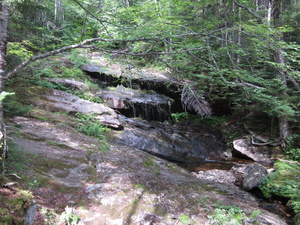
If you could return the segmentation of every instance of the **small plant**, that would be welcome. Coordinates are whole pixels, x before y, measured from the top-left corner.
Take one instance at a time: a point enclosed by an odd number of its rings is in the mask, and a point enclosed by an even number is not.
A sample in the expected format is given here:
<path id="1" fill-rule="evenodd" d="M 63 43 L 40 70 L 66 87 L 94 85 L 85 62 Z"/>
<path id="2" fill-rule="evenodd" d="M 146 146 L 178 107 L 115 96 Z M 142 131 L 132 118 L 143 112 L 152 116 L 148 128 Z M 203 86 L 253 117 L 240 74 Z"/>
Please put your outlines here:
<path id="1" fill-rule="evenodd" d="M 76 127 L 79 131 L 89 136 L 94 137 L 95 137 L 101 140 L 105 139 L 103 133 L 107 131 L 107 128 L 101 124 L 100 123 L 99 121 L 94 118 L 96 116 L 94 115 L 90 115 L 77 113 L 76 115 L 78 118 L 78 124 Z"/>
<path id="2" fill-rule="evenodd" d="M 84 91 L 78 90 L 80 91 L 72 91 L 71 94 L 75 95 L 80 98 L 91 102 L 98 103 L 102 103 L 102 99 L 100 97 L 96 96 L 90 96 L 83 92 Z"/>
<path id="3" fill-rule="evenodd" d="M 80 220 L 78 215 L 74 213 L 74 212 L 73 208 L 69 208 L 68 205 L 65 209 L 65 211 L 61 214 L 60 218 L 60 222 L 63 223 L 67 224 L 68 225 L 76 225 L 80 223 Z"/>
<path id="4" fill-rule="evenodd" d="M 299 146 L 300 139 L 300 135 L 294 134 L 287 140 L 288 144 L 286 149 L 286 153 L 290 159 L 298 161 L 300 161 L 300 144 Z"/>
<path id="5" fill-rule="evenodd" d="M 210 222 L 211 225 L 241 225 L 244 217 L 245 216 L 243 212 L 239 207 L 235 206 L 224 206 L 217 204 L 218 208 L 216 208 L 213 215 L 208 216 L 208 218 Z"/>
<path id="6" fill-rule="evenodd" d="M 134 186 L 138 189 L 145 189 L 143 185 L 141 184 L 137 184 Z"/>
<path id="7" fill-rule="evenodd" d="M 91 90 L 95 90 L 99 89 L 99 85 L 90 81 L 91 80 L 85 79 L 84 83 L 86 84 L 90 91 Z"/>
<path id="8" fill-rule="evenodd" d="M 252 211 L 252 212 L 250 216 L 250 219 L 254 219 L 258 217 L 260 215 L 261 211 L 259 210 L 256 210 Z"/>
<path id="9" fill-rule="evenodd" d="M 17 116 L 28 116 L 31 111 L 33 107 L 32 106 L 24 105 L 17 100 L 17 96 L 15 95 L 10 95 L 6 97 L 3 102 L 3 110 L 6 116 L 10 117 Z"/>
<path id="10" fill-rule="evenodd" d="M 63 73 L 62 72 L 62 77 L 69 78 L 82 78 L 84 77 L 84 73 L 83 72 L 80 68 L 74 67 L 73 68 L 61 67 L 61 69 Z"/>
<path id="11" fill-rule="evenodd" d="M 185 215 L 181 215 L 179 218 L 179 220 L 182 224 L 187 225 L 191 224 L 191 220 L 188 214 L 183 214 Z"/>
<path id="12" fill-rule="evenodd" d="M 78 124 L 76 125 L 76 129 L 81 132 L 89 136 L 98 138 L 99 139 L 98 144 L 100 145 L 99 150 L 100 151 L 104 152 L 109 150 L 110 149 L 108 143 L 104 134 L 102 134 L 108 131 L 108 128 L 101 124 L 100 123 L 99 121 L 94 118 L 95 117 L 94 115 L 90 115 L 77 113 L 76 115 L 78 119 Z"/>
<path id="13" fill-rule="evenodd" d="M 202 196 L 200 202 L 201 204 L 206 205 L 208 204 L 208 199 L 207 201 L 208 197 L 206 196 Z"/>
<path id="14" fill-rule="evenodd" d="M 38 180 L 34 179 L 33 181 L 27 182 L 27 185 L 30 191 L 32 191 L 39 187 L 41 184 Z"/>
<path id="15" fill-rule="evenodd" d="M 201 121 L 202 123 L 207 124 L 213 126 L 220 126 L 220 124 L 223 124 L 229 121 L 229 120 L 228 116 L 213 116 L 209 117 L 204 117 Z"/>
<path id="16" fill-rule="evenodd" d="M 0 93 L 0 102 L 2 102 L 5 98 L 5 97 L 10 95 L 14 95 L 16 93 L 10 92 L 12 93 L 4 91 Z"/>
<path id="17" fill-rule="evenodd" d="M 47 77 L 51 78 L 56 77 L 58 76 L 56 72 L 51 68 L 50 67 L 46 67 L 41 70 L 37 72 L 36 76 L 39 77 L 37 76 L 42 77 Z"/>
<path id="18" fill-rule="evenodd" d="M 171 116 L 171 120 L 176 123 L 177 123 L 183 120 L 187 120 L 191 115 L 187 112 L 183 112 L 179 113 L 172 113 Z"/>
<path id="19" fill-rule="evenodd" d="M 56 146 L 60 148 L 63 148 L 70 149 L 70 147 L 63 143 L 58 142 L 54 142 L 47 140 L 46 139 L 46 143 L 50 145 Z"/>
<path id="20" fill-rule="evenodd" d="M 58 220 L 58 214 L 53 210 L 55 209 L 51 209 L 43 208 L 40 210 L 45 219 L 44 224 L 47 225 L 51 225 L 56 224 L 57 218 Z"/>
<path id="21" fill-rule="evenodd" d="M 24 152 L 15 144 L 13 142 L 9 141 L 8 144 L 9 151 L 8 152 L 8 157 L 6 161 L 7 164 L 6 164 L 8 172 L 12 172 L 12 173 L 21 171 L 25 166 L 26 168 L 26 163 L 28 163 L 30 162 L 30 158 L 26 156 Z"/>
<path id="22" fill-rule="evenodd" d="M 79 49 L 75 49 L 74 51 L 73 49 L 71 56 L 70 55 L 69 59 L 74 62 L 74 66 L 78 68 L 79 68 L 85 64 L 89 62 L 88 61 L 86 57 L 82 54 L 81 53 Z"/>
<path id="23" fill-rule="evenodd" d="M 143 160 L 143 165 L 148 168 L 150 168 L 150 167 L 155 165 L 154 158 L 152 157 L 148 157 L 148 160 L 144 161 Z"/>

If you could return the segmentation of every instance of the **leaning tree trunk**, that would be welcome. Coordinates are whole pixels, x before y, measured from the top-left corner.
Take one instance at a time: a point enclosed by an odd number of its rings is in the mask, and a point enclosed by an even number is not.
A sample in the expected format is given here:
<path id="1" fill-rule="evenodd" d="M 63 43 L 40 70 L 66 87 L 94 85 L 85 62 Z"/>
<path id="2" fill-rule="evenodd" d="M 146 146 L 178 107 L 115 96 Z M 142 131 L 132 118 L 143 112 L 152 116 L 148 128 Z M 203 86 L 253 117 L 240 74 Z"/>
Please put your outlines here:
<path id="1" fill-rule="evenodd" d="M 1 0 L 0 3 L 0 94 L 2 94 L 4 90 L 4 89 L 6 62 L 7 40 L 8 34 L 8 30 L 9 10 L 9 6 L 7 2 L 7 0 Z M 4 174 L 4 169 L 6 152 L 7 148 L 6 141 L 6 133 L 3 114 L 3 108 L 2 101 L 0 101 L 0 152 L 0 156 L 2 159 L 2 164 L 1 166 L 2 174 Z"/>

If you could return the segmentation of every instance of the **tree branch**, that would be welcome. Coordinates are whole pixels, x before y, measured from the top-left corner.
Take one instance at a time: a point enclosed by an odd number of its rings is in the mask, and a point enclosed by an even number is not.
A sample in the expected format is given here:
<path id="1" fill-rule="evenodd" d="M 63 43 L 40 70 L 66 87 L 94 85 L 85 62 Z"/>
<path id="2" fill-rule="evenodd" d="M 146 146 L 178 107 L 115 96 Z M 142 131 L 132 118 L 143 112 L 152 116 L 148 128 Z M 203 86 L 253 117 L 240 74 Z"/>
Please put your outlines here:
<path id="1" fill-rule="evenodd" d="M 103 21 L 101 20 L 86 8 L 78 1 L 76 0 L 72 0 L 79 5 L 85 12 L 89 14 L 99 22 L 104 28 L 104 29 L 109 37 L 112 37 L 108 30 L 107 31 L 107 27 L 102 23 L 104 22 L 108 23 L 108 22 L 107 21 Z M 109 23 L 109 24 L 113 24 L 111 23 Z"/>
<path id="2" fill-rule="evenodd" d="M 125 40 L 121 39 L 115 39 L 95 38 L 90 38 L 92 39 L 87 39 L 78 44 L 71 45 L 60 48 L 40 55 L 34 56 L 18 65 L 11 71 L 7 73 L 4 77 L 5 80 L 9 78 L 13 77 L 24 68 L 31 63 L 44 58 L 58 54 L 72 49 L 79 48 L 94 48 L 98 49 L 93 45 L 89 45 L 89 47 L 87 44 L 94 42 L 100 41 L 105 42 L 132 42 L 147 41 L 151 41 L 149 40 L 156 41 L 160 39 L 154 39 L 142 38 Z M 122 52 L 120 51 L 108 51 L 108 49 L 107 52 L 116 53 Z M 119 54 L 125 54 L 125 52 L 121 53 Z M 151 54 L 155 54 L 157 53 L 153 53 Z"/>
<path id="3" fill-rule="evenodd" d="M 281 144 L 281 142 L 277 140 L 278 141 L 269 141 L 266 139 L 256 134 L 248 128 L 246 124 L 244 122 L 244 127 L 247 132 L 251 134 L 251 143 L 252 145 L 263 146 L 269 145 L 273 146 L 277 146 Z M 260 141 L 260 143 L 256 142 L 255 142 L 254 138 L 255 139 L 259 141 Z"/>
<path id="4" fill-rule="evenodd" d="M 240 3 L 236 0 L 233 0 L 234 3 L 240 7 L 246 10 L 257 19 L 260 20 L 261 20 L 261 17 L 256 13 L 248 7 Z"/>
<path id="5" fill-rule="evenodd" d="M 187 49 L 179 51 L 167 52 L 150 52 L 132 53 L 127 51 L 109 50 L 98 47 L 91 45 L 85 45 L 87 46 L 83 46 L 83 48 L 88 48 L 93 49 L 104 52 L 108 53 L 119 54 L 134 56 L 138 56 L 155 55 L 169 55 L 176 54 L 185 53 L 193 51 L 197 51 L 205 48 L 203 47 Z"/>
<path id="6" fill-rule="evenodd" d="M 272 160 L 276 160 L 291 164 L 294 164 L 300 166 L 300 163 L 293 161 L 284 160 L 279 158 L 271 158 Z"/>

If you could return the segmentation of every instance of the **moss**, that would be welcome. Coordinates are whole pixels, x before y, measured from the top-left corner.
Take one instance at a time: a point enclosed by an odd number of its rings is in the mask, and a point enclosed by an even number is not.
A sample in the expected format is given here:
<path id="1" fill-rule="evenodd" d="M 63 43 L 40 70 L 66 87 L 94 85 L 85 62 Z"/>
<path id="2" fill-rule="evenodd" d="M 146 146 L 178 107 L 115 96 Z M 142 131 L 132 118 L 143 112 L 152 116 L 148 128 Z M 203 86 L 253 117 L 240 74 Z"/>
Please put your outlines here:
<path id="1" fill-rule="evenodd" d="M 13 220 L 14 220 L 14 216 L 11 214 L 10 213 L 8 209 L 6 208 L 0 208 L 0 224 L 12 224 Z"/>
<path id="2" fill-rule="evenodd" d="M 0 207 L 0 224 L 25 224 L 24 220 L 27 207 L 28 209 L 32 203 L 33 196 L 31 192 L 21 189 L 15 187 L 13 188 L 2 188 L 0 191 L 1 200 Z"/>
<path id="3" fill-rule="evenodd" d="M 296 213 L 300 211 L 300 166 L 290 163 L 279 161 L 274 164 L 275 172 L 271 173 L 263 182 L 262 186 L 260 188 L 265 196 L 265 197 L 270 198 L 274 195 L 290 199 L 289 204 L 293 209 Z"/>
<path id="4" fill-rule="evenodd" d="M 50 141 L 48 140 L 44 141 L 49 145 L 55 146 L 61 148 L 69 150 L 75 150 L 75 149 L 63 143 Z"/>

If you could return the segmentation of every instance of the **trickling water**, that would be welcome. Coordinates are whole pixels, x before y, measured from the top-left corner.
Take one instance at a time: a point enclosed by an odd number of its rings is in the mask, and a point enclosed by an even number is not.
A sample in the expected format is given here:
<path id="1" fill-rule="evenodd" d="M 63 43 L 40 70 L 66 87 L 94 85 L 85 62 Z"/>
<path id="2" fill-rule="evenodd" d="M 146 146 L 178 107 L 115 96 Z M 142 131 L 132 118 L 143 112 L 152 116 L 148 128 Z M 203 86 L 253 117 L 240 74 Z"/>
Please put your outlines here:
<path id="1" fill-rule="evenodd" d="M 174 100 L 163 95 L 150 91 L 135 90 L 126 88 L 121 85 L 114 89 L 108 89 L 102 92 L 99 97 L 112 108 L 116 109 L 122 114 L 128 117 L 140 117 L 148 121 L 156 120 L 157 121 L 164 121 L 170 119 L 172 102 L 173 104 Z"/>

